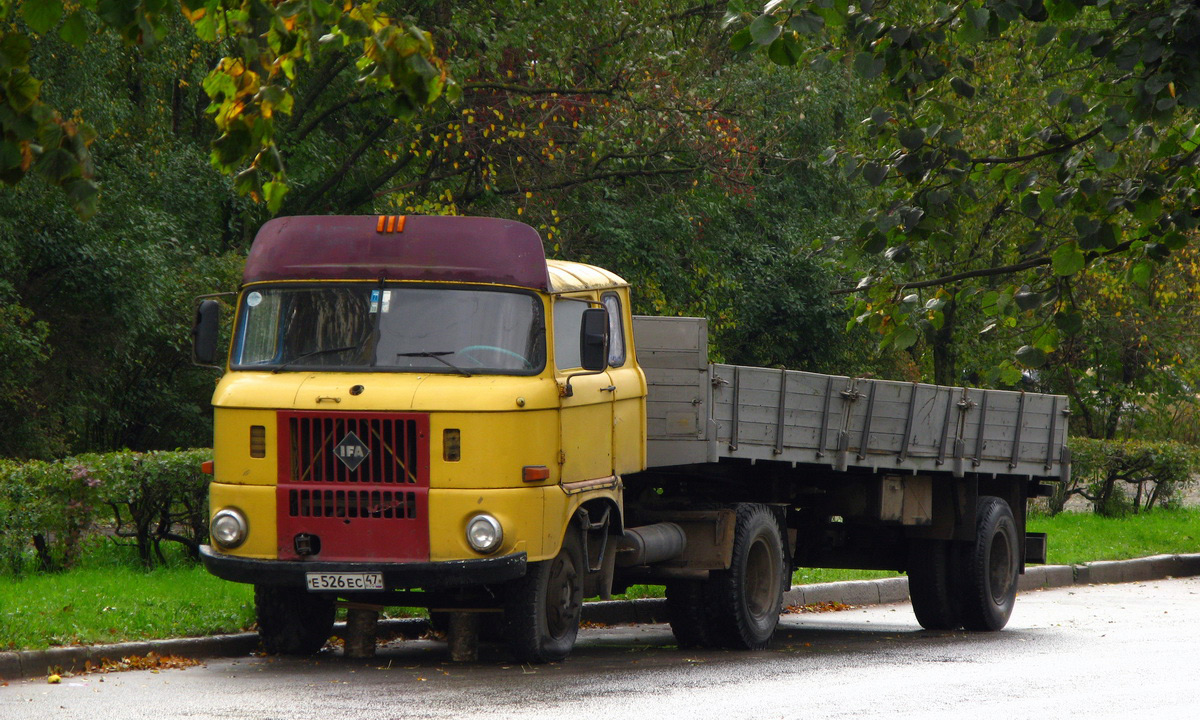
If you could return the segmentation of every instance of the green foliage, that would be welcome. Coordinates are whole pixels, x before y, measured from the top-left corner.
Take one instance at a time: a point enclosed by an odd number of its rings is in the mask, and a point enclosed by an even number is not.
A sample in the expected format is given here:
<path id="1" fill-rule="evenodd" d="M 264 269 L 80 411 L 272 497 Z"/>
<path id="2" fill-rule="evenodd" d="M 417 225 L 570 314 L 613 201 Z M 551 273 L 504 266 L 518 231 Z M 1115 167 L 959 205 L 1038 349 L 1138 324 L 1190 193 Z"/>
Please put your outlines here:
<path id="1" fill-rule="evenodd" d="M 1127 260 L 1129 279 L 1145 286 L 1154 268 L 1186 245 L 1200 221 L 1195 209 L 1200 62 L 1200 8 L 1189 1 L 995 0 L 945 5 L 910 2 L 831 3 L 824 0 L 785 0 L 768 4 L 766 15 L 742 3 L 729 3 L 726 23 L 751 30 L 745 45 L 761 47 L 775 64 L 786 56 L 769 48 L 788 36 L 803 49 L 794 57 L 827 66 L 839 60 L 878 92 L 877 106 L 865 113 L 860 135 L 829 151 L 849 172 L 878 188 L 873 205 L 856 233 L 862 259 L 867 265 L 856 316 L 882 336 L 883 344 L 908 345 L 916 329 L 931 345 L 953 341 L 952 334 L 923 326 L 924 317 L 903 307 L 910 294 L 923 304 L 927 288 L 940 288 L 963 301 L 961 320 L 982 311 L 975 293 L 1000 295 L 988 324 L 1005 330 L 1005 341 L 1020 353 L 992 364 L 992 381 L 1015 382 L 1024 370 L 1041 367 L 1061 348 L 1064 335 L 1082 331 L 1074 322 L 1047 330 L 1043 318 L 1077 312 L 1076 284 L 1085 273 L 1110 271 L 1106 260 Z M 1019 295 L 1036 299 L 1036 307 L 1014 305 Z"/>
<path id="2" fill-rule="evenodd" d="M 350 55 L 361 85 L 387 96 L 387 106 L 396 117 L 410 117 L 455 87 L 440 59 L 435 54 L 431 34 L 382 11 L 378 0 L 342 4 L 313 0 L 265 3 L 248 0 L 154 0 L 138 3 L 85 0 L 68 8 L 61 0 L 3 0 L 0 4 L 0 123 L 0 180 L 12 186 L 32 170 L 63 190 L 78 216 L 86 218 L 96 213 L 98 188 L 90 148 L 98 133 L 78 115 L 66 120 L 57 105 L 42 98 L 43 79 L 30 68 L 31 36 L 44 35 L 57 27 L 56 38 L 80 51 L 92 50 L 91 28 L 112 32 L 127 45 L 146 52 L 183 33 L 191 33 L 208 54 L 225 54 L 203 80 L 203 88 L 212 102 L 208 109 L 218 134 L 210 147 L 213 165 L 227 174 L 236 173 L 235 188 L 257 200 L 264 200 L 272 214 L 277 211 L 287 190 L 285 167 L 275 142 L 276 114 L 290 115 L 294 101 L 293 86 L 298 67 L 334 52 Z M 14 7 L 24 25 L 11 21 Z"/>
<path id="3" fill-rule="evenodd" d="M 840 309 L 809 282 L 836 276 L 835 253 L 819 239 L 853 231 L 845 219 L 861 208 L 858 192 L 819 156 L 855 112 L 856 86 L 830 71 L 802 75 L 736 58 L 725 49 L 727 33 L 681 0 L 658 0 L 622 9 L 622 24 L 593 22 L 614 12 L 611 0 L 589 0 L 531 13 L 522 2 L 479 3 L 448 15 L 431 6 L 414 7 L 412 24 L 438 28 L 438 47 L 453 48 L 446 71 L 461 79 L 462 102 L 434 102 L 413 122 L 398 122 L 392 92 L 360 77 L 373 73 L 353 43 L 302 40 L 312 60 L 272 68 L 250 64 L 256 81 L 220 59 L 246 50 L 235 29 L 217 27 L 210 6 L 191 5 L 186 19 L 164 1 L 137 36 L 129 17 L 97 17 L 85 2 L 80 10 L 91 31 L 82 50 L 68 32 L 35 33 L 18 22 L 16 32 L 30 40 L 28 67 L 41 84 L 40 100 L 55 108 L 77 108 L 97 134 L 88 156 L 104 189 L 104 202 L 86 224 L 59 201 L 59 189 L 36 175 L 0 193 L 0 357 L 0 398 L 16 410 L 10 432 L 0 433 L 0 456 L 44 458 L 125 447 L 141 450 L 210 444 L 212 373 L 189 366 L 187 348 L 194 295 L 236 288 L 242 253 L 271 208 L 236 195 L 248 186 L 211 168 L 212 110 L 258 83 L 251 99 L 272 112 L 271 153 L 260 147 L 251 180 L 263 182 L 260 196 L 287 213 L 464 213 L 525 219 L 542 232 L 550 256 L 597 262 L 635 281 L 639 311 L 710 316 L 718 353 L 813 368 L 811 336 L 826 336 Z M 334 21 L 308 14 L 290 32 L 297 35 Z M 287 186 L 273 180 L 277 163 L 287 164 Z M 271 88 L 282 83 L 292 90 L 290 102 Z M 857 359 L 864 342 L 843 343 Z M 57 28 L 66 28 L 75 10 L 69 7 Z M 268 9 L 287 20 L 288 7 Z M 783 327 L 794 317 L 807 325 Z"/>
<path id="4" fill-rule="evenodd" d="M 192 60 L 190 43 L 163 41 L 144 58 L 109 36 L 92 39 L 87 56 L 49 36 L 35 44 L 30 63 L 46 81 L 43 94 L 52 102 L 79 104 L 106 141 L 93 156 L 105 175 L 106 203 L 86 224 L 56 200 L 56 189 L 35 176 L 0 194 L 0 323 L 6 323 L 0 352 L 16 355 L 0 365 L 0 388 L 15 388 L 0 400 L 20 407 L 9 432 L 0 433 L 0 456 L 53 458 L 72 453 L 126 447 L 140 450 L 211 444 L 207 405 L 214 379 L 211 373 L 190 366 L 187 353 L 192 299 L 197 294 L 236 287 L 244 232 L 239 220 L 245 206 L 231 195 L 229 181 L 210 168 L 204 148 L 206 124 L 194 93 L 191 102 L 170 103 L 173 90 L 203 77 L 204 68 Z"/>
<path id="5" fill-rule="evenodd" d="M 207 536 L 207 497 L 208 477 L 200 473 L 200 463 L 211 458 L 210 450 L 145 453 L 124 452 L 101 455 L 84 455 L 55 462 L 0 462 L 0 567 L 11 573 L 22 573 L 33 559 L 37 568 L 47 571 L 65 570 L 74 564 L 87 538 L 96 534 L 119 541 L 131 540 L 142 563 L 148 568 L 164 560 L 162 541 L 181 543 L 195 558 L 198 548 Z"/>
<path id="6" fill-rule="evenodd" d="M 1194 475 L 1200 471 L 1200 448 L 1174 442 L 1119 441 L 1072 438 L 1069 443 L 1072 456 L 1072 478 L 1070 484 L 1056 484 L 1055 493 L 1047 502 L 1051 515 L 1061 512 L 1068 498 L 1076 494 L 1089 501 L 1097 514 L 1110 517 L 1143 512 L 1155 507 L 1168 507 L 1178 503 L 1180 492 L 1194 483 Z"/>

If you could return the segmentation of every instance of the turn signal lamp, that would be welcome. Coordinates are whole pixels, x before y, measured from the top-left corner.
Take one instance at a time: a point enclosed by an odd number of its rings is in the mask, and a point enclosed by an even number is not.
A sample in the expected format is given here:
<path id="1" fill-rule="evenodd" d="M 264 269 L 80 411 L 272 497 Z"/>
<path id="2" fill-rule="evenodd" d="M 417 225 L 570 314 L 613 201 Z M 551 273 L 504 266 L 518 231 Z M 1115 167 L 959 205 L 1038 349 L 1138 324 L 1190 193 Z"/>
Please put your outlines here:
<path id="1" fill-rule="evenodd" d="M 522 470 L 522 478 L 524 482 L 535 482 L 547 480 L 550 476 L 550 472 L 548 466 L 524 466 Z"/>
<path id="2" fill-rule="evenodd" d="M 266 449 L 265 426 L 250 426 L 250 456 L 253 458 L 264 458 L 266 454 Z"/>
<path id="3" fill-rule="evenodd" d="M 456 462 L 460 460 L 461 456 L 461 433 L 459 429 L 445 429 L 443 433 L 443 459 L 448 462 Z"/>

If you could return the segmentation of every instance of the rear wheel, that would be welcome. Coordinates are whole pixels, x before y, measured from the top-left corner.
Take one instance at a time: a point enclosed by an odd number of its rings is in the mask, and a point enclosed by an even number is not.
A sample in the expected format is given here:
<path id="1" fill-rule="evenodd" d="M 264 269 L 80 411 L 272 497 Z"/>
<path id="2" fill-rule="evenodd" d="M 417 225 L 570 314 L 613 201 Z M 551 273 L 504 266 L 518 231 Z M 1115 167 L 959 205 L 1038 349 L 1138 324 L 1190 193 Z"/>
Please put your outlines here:
<path id="1" fill-rule="evenodd" d="M 314 594 L 298 588 L 255 585 L 255 606 L 259 636 L 265 650 L 270 654 L 311 655 L 321 649 L 332 632 L 335 612 L 334 599 L 329 596 Z"/>
<path id="2" fill-rule="evenodd" d="M 782 590 L 786 574 L 781 530 L 774 514 L 768 506 L 759 504 L 742 504 L 737 506 L 737 516 L 730 570 L 712 572 L 705 588 L 708 623 L 715 644 L 736 649 L 760 649 L 766 647 L 778 623 L 782 601 Z"/>
<path id="3" fill-rule="evenodd" d="M 1020 567 L 1018 538 L 1015 518 L 1008 504 L 1001 497 L 983 496 L 978 499 L 975 543 L 964 553 L 962 565 L 962 585 L 961 589 L 963 626 L 968 630 L 997 631 L 1006 625 L 1014 608 Z"/>
<path id="4" fill-rule="evenodd" d="M 955 592 L 954 582 L 957 569 L 952 559 L 954 549 L 950 540 L 911 540 L 909 546 L 908 571 L 909 592 L 914 613 L 920 625 L 928 630 L 952 630 L 962 626 L 959 594 Z"/>
<path id="5" fill-rule="evenodd" d="M 678 580 L 666 583 L 665 590 L 668 619 L 679 648 L 686 649 L 709 647 L 713 645 L 712 635 L 706 610 L 705 580 Z"/>
<path id="6" fill-rule="evenodd" d="M 567 657 L 572 649 L 578 633 L 583 597 L 584 568 L 578 532 L 573 526 L 568 531 L 558 554 L 551 560 L 529 564 L 526 575 L 508 585 L 505 611 L 506 637 L 511 654 L 520 662 L 541 663 L 558 661 Z"/>

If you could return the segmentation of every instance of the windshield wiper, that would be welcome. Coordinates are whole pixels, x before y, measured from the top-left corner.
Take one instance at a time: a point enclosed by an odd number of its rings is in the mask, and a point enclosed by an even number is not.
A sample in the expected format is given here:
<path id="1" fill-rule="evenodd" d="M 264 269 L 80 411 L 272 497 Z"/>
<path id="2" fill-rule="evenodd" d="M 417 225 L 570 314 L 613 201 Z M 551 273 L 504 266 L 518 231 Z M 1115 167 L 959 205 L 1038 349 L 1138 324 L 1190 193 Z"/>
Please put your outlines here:
<path id="1" fill-rule="evenodd" d="M 319 355 L 328 354 L 353 350 L 358 350 L 362 345 L 355 345 L 320 349 L 304 353 L 282 364 L 271 372 L 278 373 L 290 366 L 304 359 Z"/>
<path id="2" fill-rule="evenodd" d="M 421 351 L 419 352 L 397 353 L 396 357 L 425 357 L 434 359 L 444 364 L 465 377 L 472 377 L 471 373 L 446 360 L 443 356 L 454 354 L 454 351 Z"/>

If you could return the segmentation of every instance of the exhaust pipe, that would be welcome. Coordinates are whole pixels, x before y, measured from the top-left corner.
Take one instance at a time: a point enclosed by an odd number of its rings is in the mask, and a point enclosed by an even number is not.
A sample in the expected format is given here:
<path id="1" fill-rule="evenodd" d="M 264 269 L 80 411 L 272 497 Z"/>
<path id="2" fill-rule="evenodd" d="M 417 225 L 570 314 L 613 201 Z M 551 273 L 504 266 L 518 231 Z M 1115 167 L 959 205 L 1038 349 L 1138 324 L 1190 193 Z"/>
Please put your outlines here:
<path id="1" fill-rule="evenodd" d="M 622 567 L 629 567 L 654 564 L 678 557 L 686 550 L 687 540 L 685 531 L 677 524 L 668 521 L 650 525 L 626 529 L 617 549 L 616 564 Z"/>

